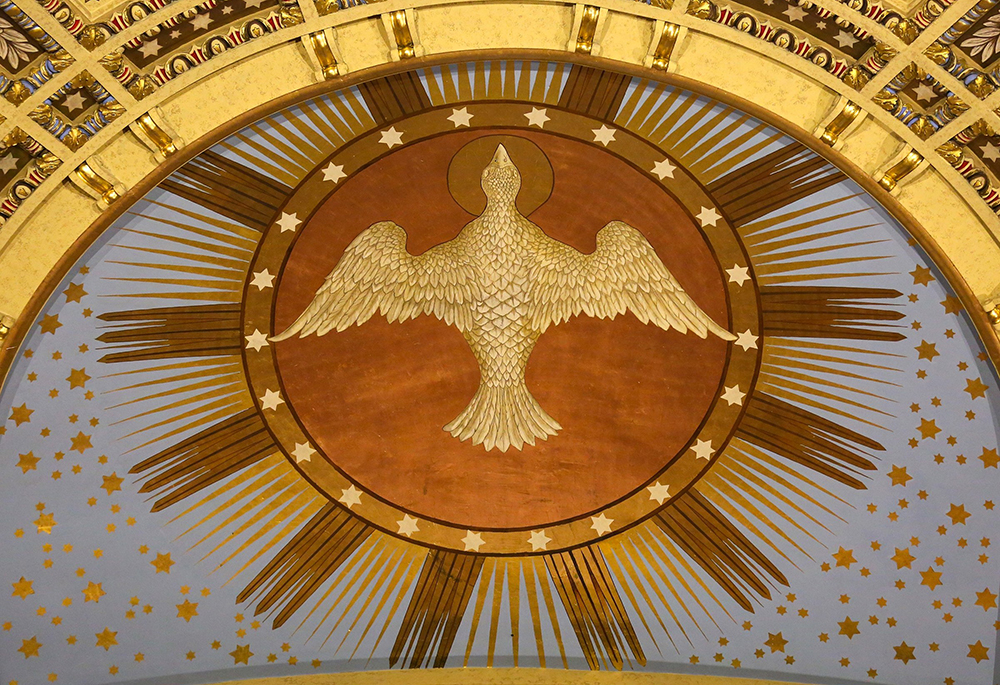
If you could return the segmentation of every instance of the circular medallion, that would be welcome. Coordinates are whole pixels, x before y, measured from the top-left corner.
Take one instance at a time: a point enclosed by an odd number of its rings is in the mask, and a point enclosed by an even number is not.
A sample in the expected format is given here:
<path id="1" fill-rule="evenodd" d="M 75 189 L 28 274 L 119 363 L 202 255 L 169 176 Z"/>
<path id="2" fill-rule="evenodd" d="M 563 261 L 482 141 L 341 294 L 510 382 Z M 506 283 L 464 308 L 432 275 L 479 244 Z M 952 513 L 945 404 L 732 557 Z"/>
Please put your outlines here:
<path id="1" fill-rule="evenodd" d="M 757 367 L 757 349 L 733 348 L 731 331 L 760 330 L 758 301 L 752 280 L 732 282 L 725 271 L 750 265 L 738 237 L 705 189 L 666 152 L 635 135 L 577 113 L 505 103 L 467 103 L 460 109 L 426 110 L 349 142 L 299 184 L 262 240 L 246 285 L 245 331 L 290 336 L 245 356 L 251 382 L 269 428 L 297 468 L 320 489 L 375 526 L 426 545 L 495 554 L 529 553 L 578 546 L 642 520 L 692 484 L 727 443 L 741 415 L 740 393 L 749 392 Z M 599 296 L 649 298 L 649 284 L 623 296 L 606 284 L 596 300 L 577 306 L 570 300 L 586 290 L 587 274 L 567 281 L 571 268 L 620 252 L 622 282 L 645 269 L 677 291 L 677 300 L 634 314 L 599 301 Z M 439 277 L 445 304 L 396 308 L 377 299 L 386 290 L 375 271 L 347 276 L 367 293 L 342 320 L 291 326 L 330 309 L 330 289 L 362 254 L 399 280 L 398 293 L 421 303 Z M 499 156 L 506 157 L 518 176 L 515 200 L 503 215 L 484 178 Z M 473 295 L 462 292 L 461 260 L 436 274 L 418 270 L 454 245 L 474 263 Z M 273 288 L 254 287 L 254 279 L 262 272 L 277 276 Z M 559 257 L 547 267 L 540 257 L 551 244 Z M 509 235 L 508 220 L 525 228 Z M 390 253 L 372 253 L 394 240 Z"/>

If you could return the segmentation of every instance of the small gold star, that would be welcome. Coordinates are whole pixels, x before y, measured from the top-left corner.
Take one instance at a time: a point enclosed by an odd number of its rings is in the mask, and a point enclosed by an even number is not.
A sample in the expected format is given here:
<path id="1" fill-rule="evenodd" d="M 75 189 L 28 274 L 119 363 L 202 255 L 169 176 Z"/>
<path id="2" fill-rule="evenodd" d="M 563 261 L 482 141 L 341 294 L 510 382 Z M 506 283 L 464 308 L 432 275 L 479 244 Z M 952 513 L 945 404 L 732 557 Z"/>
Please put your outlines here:
<path id="1" fill-rule="evenodd" d="M 70 384 L 71 389 L 79 387 L 80 388 L 84 388 L 87 381 L 91 379 L 91 377 L 85 373 L 85 368 L 79 369 L 71 369 L 71 373 L 66 379 Z"/>
<path id="2" fill-rule="evenodd" d="M 988 654 L 989 648 L 982 644 L 980 639 L 977 643 L 968 645 L 969 651 L 967 656 L 974 659 L 978 663 L 984 660 L 988 660 L 989 658 Z"/>
<path id="3" fill-rule="evenodd" d="M 23 474 L 26 474 L 30 470 L 36 470 L 36 466 L 40 459 L 34 456 L 30 450 L 27 454 L 19 454 L 19 460 L 15 467 L 21 468 Z"/>
<path id="4" fill-rule="evenodd" d="M 43 334 L 49 333 L 54 335 L 57 328 L 61 327 L 62 325 L 58 320 L 58 315 L 45 315 L 39 325 Z"/>
<path id="5" fill-rule="evenodd" d="M 890 559 L 897 564 L 897 569 L 908 568 L 912 568 L 912 563 L 916 559 L 911 554 L 908 548 L 900 549 L 896 547 L 895 553 Z"/>
<path id="6" fill-rule="evenodd" d="M 918 359 L 925 359 L 931 362 L 936 356 L 940 356 L 940 353 L 936 351 L 936 343 L 931 343 L 925 340 L 922 340 L 921 344 L 914 348 L 918 353 Z"/>
<path id="7" fill-rule="evenodd" d="M 107 626 L 103 631 L 95 634 L 97 641 L 95 646 L 102 647 L 107 651 L 109 651 L 111 646 L 114 646 L 118 644 L 116 639 L 117 631 L 111 631 Z"/>
<path id="8" fill-rule="evenodd" d="M 914 285 L 920 285 L 927 286 L 930 282 L 935 280 L 931 273 L 930 268 L 917 265 L 913 271 L 908 273 L 913 277 Z"/>
<path id="9" fill-rule="evenodd" d="M 946 515 L 952 520 L 952 524 L 956 525 L 960 524 L 965 525 L 966 520 L 972 516 L 964 509 L 964 504 L 956 505 L 952 503 L 949 510 Z"/>
<path id="10" fill-rule="evenodd" d="M 109 476 L 103 476 L 103 483 L 100 487 L 106 490 L 108 496 L 117 491 L 121 491 L 121 484 L 125 481 L 120 477 L 118 477 L 116 472 L 114 472 Z"/>
<path id="11" fill-rule="evenodd" d="M 163 554 L 157 553 L 156 558 L 149 563 L 153 565 L 157 573 L 163 572 L 169 574 L 171 566 L 177 562 L 172 561 L 170 557 L 170 552 Z"/>
<path id="12" fill-rule="evenodd" d="M 988 449 L 984 447 L 982 454 L 978 457 L 983 463 L 985 468 L 998 468 L 998 464 L 1000 464 L 1000 456 L 997 449 Z"/>
<path id="13" fill-rule="evenodd" d="M 35 594 L 32 585 L 34 581 L 27 580 L 22 576 L 19 581 L 12 583 L 13 591 L 11 596 L 19 596 L 23 601 L 30 595 Z"/>
<path id="14" fill-rule="evenodd" d="M 912 480 L 912 476 L 908 475 L 906 467 L 902 467 L 895 465 L 893 465 L 890 471 L 887 475 L 892 481 L 892 486 L 901 485 L 905 488 L 909 480 Z"/>
<path id="15" fill-rule="evenodd" d="M 780 631 L 776 634 L 768 633 L 768 639 L 764 642 L 764 646 L 769 647 L 772 653 L 779 652 L 784 652 L 788 641 L 784 639 Z"/>
<path id="16" fill-rule="evenodd" d="M 921 584 L 929 587 L 932 591 L 942 584 L 941 578 L 942 576 L 942 572 L 934 570 L 930 565 L 927 570 L 920 572 L 922 579 Z"/>
<path id="17" fill-rule="evenodd" d="M 186 599 L 182 604 L 175 605 L 178 612 L 177 617 L 182 618 L 189 623 L 192 617 L 198 616 L 197 608 L 199 603 L 192 603 Z"/>
<path id="18" fill-rule="evenodd" d="M 952 295 L 948 295 L 941 303 L 945 310 L 946 314 L 958 314 L 962 309 L 961 301 L 956 297 Z"/>
<path id="19" fill-rule="evenodd" d="M 54 518 L 53 514 L 42 513 L 34 523 L 36 525 L 38 533 L 42 533 L 51 534 L 52 529 L 57 523 Z"/>
<path id="20" fill-rule="evenodd" d="M 849 639 L 853 639 L 854 635 L 860 634 L 860 630 L 858 628 L 859 623 L 850 619 L 849 615 L 843 621 L 838 623 L 840 630 L 838 634 L 847 636 Z"/>
<path id="21" fill-rule="evenodd" d="M 234 666 L 241 663 L 248 665 L 249 658 L 250 658 L 254 655 L 250 650 L 249 645 L 237 645 L 236 649 L 228 654 L 234 658 Z"/>
<path id="22" fill-rule="evenodd" d="M 91 602 L 99 603 L 101 597 L 102 597 L 108 593 L 103 591 L 101 583 L 97 583 L 89 582 L 87 587 L 82 592 L 85 596 L 85 602 Z"/>
<path id="23" fill-rule="evenodd" d="M 18 407 L 12 407 L 11 411 L 11 415 L 8 420 L 14 420 L 17 427 L 23 423 L 30 422 L 30 417 L 34 410 L 28 408 L 24 402 L 23 404 Z"/>
<path id="24" fill-rule="evenodd" d="M 849 569 L 851 565 L 857 561 L 853 555 L 853 550 L 846 550 L 841 546 L 837 552 L 831 555 L 836 559 L 838 567 L 842 566 Z"/>
<path id="25" fill-rule="evenodd" d="M 63 293 L 66 297 L 66 303 L 74 302 L 79 303 L 82 297 L 86 296 L 88 294 L 84 289 L 82 284 L 71 283 Z"/>
<path id="26" fill-rule="evenodd" d="M 29 640 L 22 639 L 22 646 L 16 651 L 23 653 L 26 659 L 33 657 L 39 657 L 39 651 L 43 644 L 37 641 L 37 636 L 32 636 Z"/>
<path id="27" fill-rule="evenodd" d="M 985 398 L 985 393 L 990 387 L 982 382 L 981 378 L 977 378 L 975 379 L 966 379 L 967 385 L 965 392 L 970 394 L 971 399 L 975 399 L 979 397 Z"/>
<path id="28" fill-rule="evenodd" d="M 899 660 L 906 664 L 911 660 L 915 660 L 914 651 L 914 647 L 907 645 L 905 641 L 899 645 L 892 648 L 895 650 L 894 660 Z"/>
<path id="29" fill-rule="evenodd" d="M 977 598 L 975 605 L 980 606 L 986 611 L 997 607 L 997 601 L 998 595 L 991 592 L 988 587 L 983 590 L 985 591 L 975 593 Z"/>
<path id="30" fill-rule="evenodd" d="M 932 419 L 931 420 L 921 419 L 921 423 L 917 429 L 921 435 L 921 439 L 935 439 L 937 433 L 941 432 L 941 429 L 936 426 L 936 420 Z"/>
<path id="31" fill-rule="evenodd" d="M 79 452 L 82 454 L 85 450 L 94 447 L 91 443 L 91 436 L 84 434 L 81 430 L 76 437 L 71 437 L 72 448 L 71 449 Z"/>

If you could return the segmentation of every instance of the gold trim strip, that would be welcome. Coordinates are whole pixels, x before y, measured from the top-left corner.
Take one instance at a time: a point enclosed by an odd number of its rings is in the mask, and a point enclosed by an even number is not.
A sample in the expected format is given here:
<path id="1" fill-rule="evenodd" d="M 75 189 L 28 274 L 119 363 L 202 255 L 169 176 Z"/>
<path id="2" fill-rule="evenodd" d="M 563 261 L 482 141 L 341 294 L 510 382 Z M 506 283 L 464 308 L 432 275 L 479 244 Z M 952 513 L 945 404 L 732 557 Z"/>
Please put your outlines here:
<path id="1" fill-rule="evenodd" d="M 170 135 L 168 134 L 155 122 L 150 114 L 147 112 L 139 116 L 135 121 L 135 126 L 144 133 L 149 140 L 156 146 L 162 156 L 165 158 L 177 152 L 178 148 Z"/>
<path id="2" fill-rule="evenodd" d="M 115 189 L 114 184 L 99 174 L 89 163 L 85 161 L 76 168 L 73 173 L 85 186 L 93 191 L 97 197 L 107 205 L 111 205 L 121 197 Z"/>
<path id="3" fill-rule="evenodd" d="M 819 138 L 824 143 L 832 147 L 837 143 L 839 138 L 843 133 L 857 118 L 862 112 L 862 108 L 855 102 L 848 100 L 842 109 L 832 121 L 828 124 Z"/>
<path id="4" fill-rule="evenodd" d="M 319 31 L 308 35 L 309 42 L 320 65 L 322 74 L 324 79 L 328 80 L 339 76 L 339 66 L 333 52 L 326 35 L 325 31 Z"/>
<path id="5" fill-rule="evenodd" d="M 890 192 L 895 189 L 899 182 L 915 170 L 925 158 L 912 148 L 909 153 L 901 160 L 887 170 L 878 183 L 883 189 Z"/>
<path id="6" fill-rule="evenodd" d="M 590 55 L 594 46 L 594 40 L 600 12 L 599 8 L 595 6 L 586 5 L 583 9 L 580 26 L 576 43 L 575 52 Z"/>
<path id="7" fill-rule="evenodd" d="M 412 59 L 415 55 L 415 47 L 411 32 L 408 23 L 405 10 L 398 10 L 389 13 L 389 22 L 393 32 L 393 36 L 397 47 L 397 54 L 400 60 Z"/>
<path id="8" fill-rule="evenodd" d="M 653 55 L 651 66 L 655 69 L 664 71 L 668 69 L 671 55 L 675 47 L 678 36 L 680 32 L 680 26 L 669 23 L 664 23 L 655 49 Z"/>

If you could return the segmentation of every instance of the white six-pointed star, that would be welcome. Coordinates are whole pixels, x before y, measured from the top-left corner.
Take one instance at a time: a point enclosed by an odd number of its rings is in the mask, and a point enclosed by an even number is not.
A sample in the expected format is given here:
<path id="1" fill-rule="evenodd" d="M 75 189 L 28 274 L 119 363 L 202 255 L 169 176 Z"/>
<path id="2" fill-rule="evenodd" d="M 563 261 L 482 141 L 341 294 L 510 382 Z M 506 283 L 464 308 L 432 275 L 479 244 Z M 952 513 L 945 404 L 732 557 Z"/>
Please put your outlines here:
<path id="1" fill-rule="evenodd" d="M 452 109 L 452 115 L 446 118 L 454 123 L 455 128 L 462 127 L 469 127 L 471 119 L 475 116 L 467 112 L 467 107 L 462 107 L 461 109 Z"/>
<path id="2" fill-rule="evenodd" d="M 749 271 L 748 267 L 738 265 L 734 263 L 734 267 L 725 271 L 729 277 L 729 282 L 742 286 L 746 281 L 750 279 Z"/>
<path id="3" fill-rule="evenodd" d="M 543 128 L 545 123 L 551 119 L 547 115 L 547 109 L 541 109 L 533 107 L 531 111 L 523 115 L 528 119 L 528 126 L 538 126 L 539 128 Z"/>
<path id="4" fill-rule="evenodd" d="M 268 410 L 275 410 L 280 404 L 284 404 L 285 402 L 281 397 L 278 391 L 267 389 L 263 397 L 259 398 L 262 408 Z"/>
<path id="5" fill-rule="evenodd" d="M 1000 147 L 992 143 L 987 143 L 980 147 L 983 154 L 983 158 L 992 161 L 997 161 L 1000 157 Z"/>
<path id="6" fill-rule="evenodd" d="M 712 442 L 698 439 L 695 444 L 690 449 L 695 452 L 697 459 L 709 459 L 715 450 L 712 446 Z"/>
<path id="7" fill-rule="evenodd" d="M 853 33 L 841 30 L 834 38 L 842 49 L 844 47 L 853 48 L 857 42 L 857 38 Z"/>
<path id="8" fill-rule="evenodd" d="M 353 484 L 347 489 L 342 489 L 342 496 L 337 500 L 350 509 L 355 505 L 360 504 L 361 493 Z"/>
<path id="9" fill-rule="evenodd" d="M 323 180 L 336 183 L 348 176 L 344 171 L 344 166 L 335 164 L 331 162 L 328 166 L 323 169 Z"/>
<path id="10" fill-rule="evenodd" d="M 802 21 L 808 13 L 805 10 L 798 6 L 794 5 L 790 5 L 782 14 L 786 15 L 789 19 L 790 22 L 798 21 Z"/>
<path id="11" fill-rule="evenodd" d="M 191 27 L 198 30 L 206 30 L 212 22 L 212 18 L 207 11 L 206 11 L 199 14 L 193 19 L 190 22 Z"/>
<path id="12" fill-rule="evenodd" d="M 592 517 L 591 516 L 592 522 L 591 528 L 599 535 L 604 535 L 610 532 L 612 524 L 614 520 L 607 517 L 602 513 L 600 515 Z"/>
<path id="13" fill-rule="evenodd" d="M 414 532 L 419 532 L 419 529 L 417 525 L 418 519 L 412 517 L 405 513 L 402 520 L 396 522 L 398 526 L 398 533 L 406 536 L 411 537 Z"/>
<path id="14" fill-rule="evenodd" d="M 282 233 L 289 231 L 295 231 L 298 226 L 301 222 L 296 213 L 291 213 L 291 214 L 282 211 L 280 219 L 275 224 L 280 227 Z"/>
<path id="15" fill-rule="evenodd" d="M 254 351 L 258 351 L 263 347 L 268 346 L 267 335 L 255 328 L 253 333 L 248 336 L 244 336 L 247 342 L 246 349 L 253 349 Z"/>
<path id="16" fill-rule="evenodd" d="M 594 142 L 599 142 L 606 147 L 611 142 L 615 141 L 615 137 L 616 129 L 610 128 L 603 124 L 602 124 L 600 129 L 593 129 L 592 131 L 594 135 Z"/>
<path id="17" fill-rule="evenodd" d="M 668 178 L 673 178 L 673 173 L 676 169 L 676 166 L 671 163 L 668 158 L 654 164 L 652 172 L 661 180 Z"/>
<path id="18" fill-rule="evenodd" d="M 484 544 L 484 541 L 481 533 L 468 530 L 466 536 L 461 540 L 465 546 L 465 551 L 473 551 L 478 552 L 479 548 Z"/>
<path id="19" fill-rule="evenodd" d="M 251 282 L 251 285 L 256 286 L 260 292 L 261 291 L 266 288 L 273 287 L 273 281 L 275 276 L 269 273 L 268 269 L 265 268 L 262 272 L 254 272 L 254 277 Z"/>
<path id="20" fill-rule="evenodd" d="M 312 455 L 316 453 L 316 450 L 307 442 L 305 443 L 295 443 L 295 448 L 291 453 L 295 457 L 296 463 L 310 462 Z"/>
<path id="21" fill-rule="evenodd" d="M 702 227 L 711 226 L 716 226 L 718 220 L 722 217 L 714 208 L 702 207 L 700 212 L 697 217 Z"/>
<path id="22" fill-rule="evenodd" d="M 547 550 L 547 544 L 552 540 L 545 533 L 544 529 L 537 531 L 532 531 L 528 541 L 532 547 L 532 551 Z"/>
<path id="23" fill-rule="evenodd" d="M 403 132 L 398 132 L 393 126 L 389 129 L 381 132 L 379 143 L 384 144 L 390 149 L 397 145 L 403 145 L 402 140 Z"/>
<path id="24" fill-rule="evenodd" d="M 739 346 L 745 351 L 752 349 L 758 349 L 757 342 L 758 336 L 752 334 L 749 329 L 741 333 L 737 334 L 737 339 L 733 344 Z"/>
<path id="25" fill-rule="evenodd" d="M 738 384 L 732 387 L 726 386 L 725 391 L 721 396 L 728 404 L 729 406 L 736 405 L 742 406 L 744 398 L 746 394 L 740 391 Z"/>
<path id="26" fill-rule="evenodd" d="M 651 486 L 648 486 L 647 489 L 650 493 L 650 500 L 656 500 L 658 504 L 662 504 L 667 499 L 671 497 L 669 493 L 669 484 L 663 485 L 658 481 Z"/>

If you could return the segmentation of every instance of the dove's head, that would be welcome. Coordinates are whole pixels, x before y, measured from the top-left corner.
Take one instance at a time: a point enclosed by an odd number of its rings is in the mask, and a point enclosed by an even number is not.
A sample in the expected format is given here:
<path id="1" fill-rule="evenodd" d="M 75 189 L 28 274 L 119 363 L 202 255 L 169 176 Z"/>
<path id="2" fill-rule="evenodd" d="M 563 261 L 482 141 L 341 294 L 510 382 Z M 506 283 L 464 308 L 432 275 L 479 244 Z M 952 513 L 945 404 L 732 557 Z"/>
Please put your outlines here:
<path id="1" fill-rule="evenodd" d="M 521 177 L 515 165 L 511 160 L 505 147 L 501 144 L 497 148 L 492 160 L 483 170 L 481 184 L 489 203 L 508 204 L 513 204 L 521 185 Z"/>

